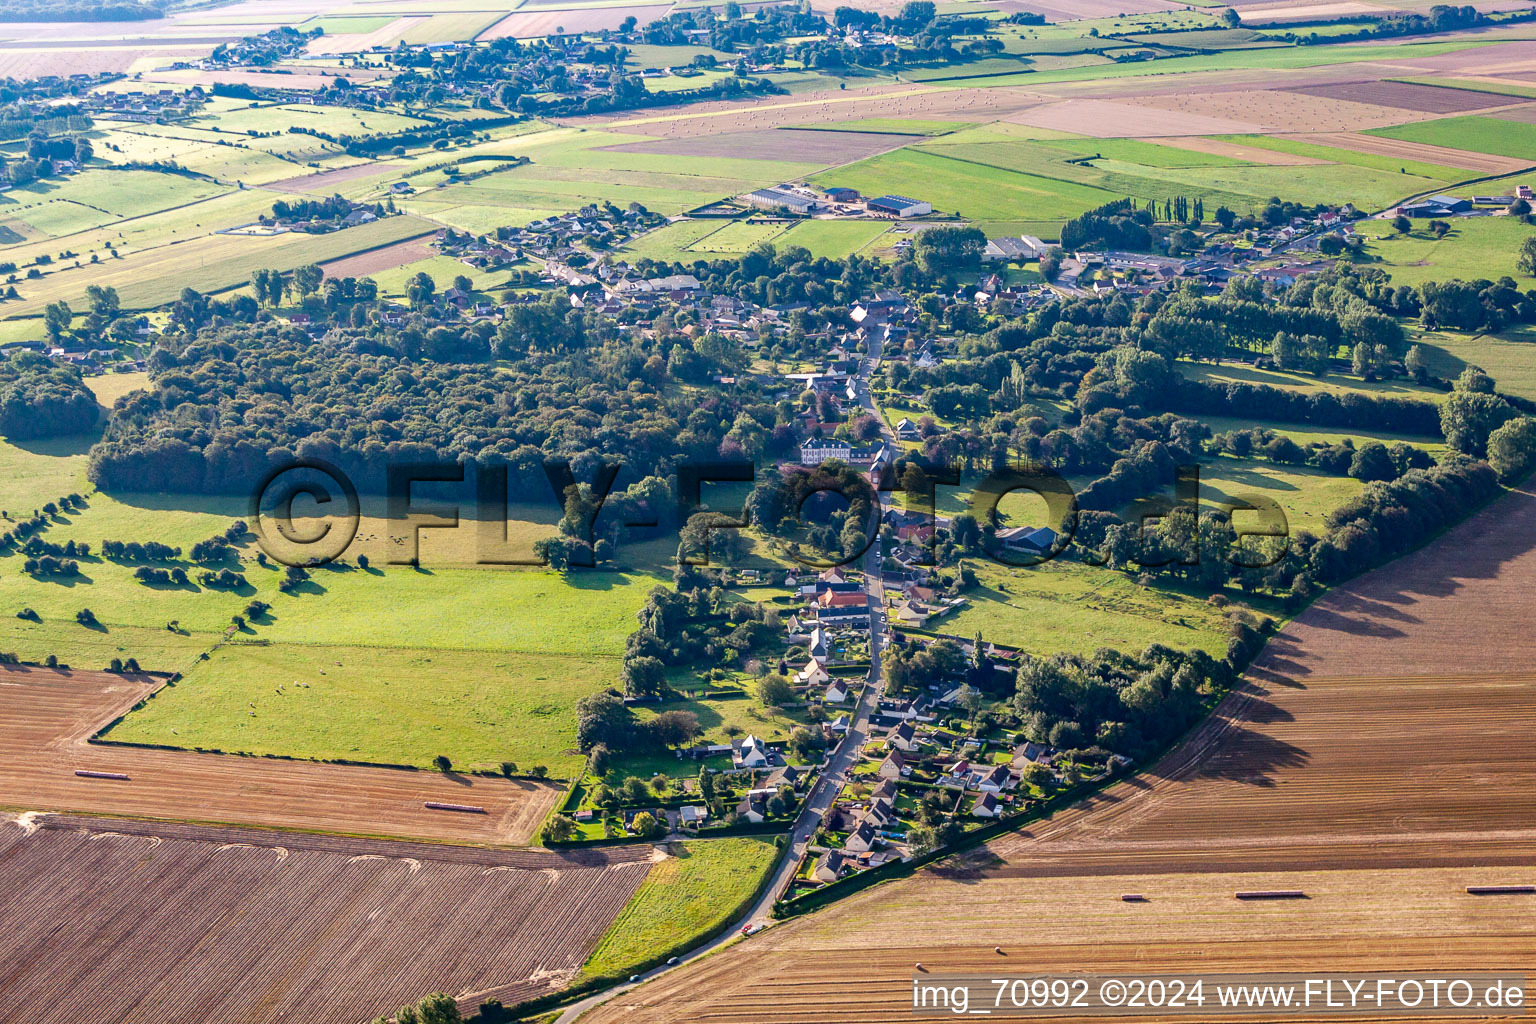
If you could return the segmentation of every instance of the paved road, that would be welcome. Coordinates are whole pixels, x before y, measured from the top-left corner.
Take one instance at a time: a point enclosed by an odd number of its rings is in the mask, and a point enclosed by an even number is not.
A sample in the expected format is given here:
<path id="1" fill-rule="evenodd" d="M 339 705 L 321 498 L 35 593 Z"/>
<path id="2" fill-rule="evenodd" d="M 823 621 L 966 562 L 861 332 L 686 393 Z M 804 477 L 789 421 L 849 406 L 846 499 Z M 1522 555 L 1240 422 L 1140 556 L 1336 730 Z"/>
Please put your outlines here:
<path id="1" fill-rule="evenodd" d="M 834 750 L 790 830 L 790 849 L 780 861 L 762 896 L 721 935 L 676 958 L 676 963 L 656 968 L 631 981 L 602 990 L 566 1008 L 555 1024 L 570 1024 L 592 1007 L 657 976 L 706 955 L 723 946 L 742 939 L 742 931 L 750 925 L 769 927 L 775 923 L 771 915 L 772 907 L 786 889 L 818 826 L 847 778 L 847 774 L 869 738 L 869 720 L 884 690 L 881 656 L 887 625 L 884 607 L 881 565 L 883 560 L 882 543 L 878 535 L 862 560 L 870 609 L 869 641 L 871 686 L 866 686 L 851 716 L 849 729 Z M 859 371 L 861 405 L 880 421 L 883 435 L 895 445 L 894 434 L 874 406 L 868 385 L 881 360 L 881 342 L 871 338 L 869 353 Z"/>

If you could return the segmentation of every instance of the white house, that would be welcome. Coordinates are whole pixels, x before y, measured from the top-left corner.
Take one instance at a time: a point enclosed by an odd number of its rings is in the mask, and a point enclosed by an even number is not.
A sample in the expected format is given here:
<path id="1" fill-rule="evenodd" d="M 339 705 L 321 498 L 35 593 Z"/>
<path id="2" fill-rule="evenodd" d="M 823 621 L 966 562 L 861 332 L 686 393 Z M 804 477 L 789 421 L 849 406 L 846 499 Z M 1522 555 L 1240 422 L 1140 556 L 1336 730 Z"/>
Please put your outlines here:
<path id="1" fill-rule="evenodd" d="M 971 811 L 972 815 L 977 817 L 992 818 L 997 817 L 1001 809 L 1000 804 L 995 794 L 986 791 L 975 802 Z"/>
<path id="2" fill-rule="evenodd" d="M 840 679 L 835 679 L 826 689 L 823 700 L 829 704 L 840 704 L 848 698 L 848 690 L 846 684 Z"/>
<path id="3" fill-rule="evenodd" d="M 876 841 L 876 835 L 875 828 L 866 820 L 858 826 L 850 835 L 844 845 L 845 850 L 857 853 L 866 853 L 872 849 Z"/>
<path id="4" fill-rule="evenodd" d="M 1016 785 L 1016 781 L 1006 765 L 996 765 L 988 772 L 978 772 L 974 778 L 974 787 L 985 793 L 996 794 L 1012 788 Z"/>
<path id="5" fill-rule="evenodd" d="M 800 685 L 823 685 L 831 681 L 831 676 L 817 659 L 811 658 L 801 670 L 795 675 L 795 684 Z"/>
<path id="6" fill-rule="evenodd" d="M 772 760 L 771 752 L 761 740 L 750 734 L 733 751 L 734 755 L 733 760 L 736 766 L 746 768 L 768 766 Z"/>
<path id="7" fill-rule="evenodd" d="M 844 440 L 824 438 L 808 438 L 800 447 L 801 465 L 816 466 L 829 459 L 837 459 L 848 462 L 852 452 L 852 446 Z"/>

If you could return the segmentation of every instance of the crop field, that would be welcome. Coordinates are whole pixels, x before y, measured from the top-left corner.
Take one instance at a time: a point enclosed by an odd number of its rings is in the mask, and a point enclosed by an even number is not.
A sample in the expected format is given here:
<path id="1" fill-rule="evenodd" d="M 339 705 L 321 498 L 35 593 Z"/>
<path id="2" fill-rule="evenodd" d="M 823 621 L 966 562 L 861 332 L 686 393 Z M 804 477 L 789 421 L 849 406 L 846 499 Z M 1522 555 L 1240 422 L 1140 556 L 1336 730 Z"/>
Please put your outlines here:
<path id="1" fill-rule="evenodd" d="M 772 838 L 746 837 L 675 843 L 670 847 L 672 855 L 658 862 L 594 949 L 581 973 L 592 976 L 624 976 L 641 961 L 688 938 L 715 930 L 733 917 L 751 898 L 775 860 L 778 850 Z"/>
<path id="2" fill-rule="evenodd" d="M 592 33 L 618 29 L 626 17 L 633 16 L 643 25 L 665 17 L 671 4 L 657 5 L 621 5 L 601 7 L 567 8 L 530 7 L 507 15 L 475 37 L 481 41 L 507 37 L 534 38 L 559 33 Z"/>
<path id="3" fill-rule="evenodd" d="M 1417 183 L 1402 176 L 1441 182 L 1452 182 L 1475 176 L 1480 171 L 1501 171 L 1519 168 L 1501 160 L 1457 151 L 1390 142 L 1385 146 L 1372 146 L 1373 136 L 1354 133 L 1332 133 L 1303 136 L 1269 137 L 1260 136 L 1224 137 L 1224 141 L 1382 172 L 1397 176 L 1411 188 Z M 1447 163 L 1428 162 L 1443 158 Z M 1307 172 L 1293 172 L 1303 177 Z M 1354 140 L 1366 140 L 1363 145 Z M 1465 160 L 1469 166 L 1460 166 Z"/>
<path id="4" fill-rule="evenodd" d="M 503 851 L 50 815 L 0 824 L 0 914 L 11 923 L 0 942 L 9 970 L 0 984 L 0 997 L 31 1020 L 55 1024 L 84 1019 L 154 1019 L 168 1024 L 279 1019 L 305 1024 L 372 1019 L 435 990 L 459 997 L 469 1012 L 490 996 L 511 1004 L 552 989 L 575 975 L 588 952 L 649 872 L 649 847 L 567 854 Z"/>
<path id="5" fill-rule="evenodd" d="M 435 756 L 446 755 L 456 766 L 494 771 L 503 760 L 524 768 L 543 763 L 556 778 L 570 777 L 578 772 L 583 760 L 575 751 L 575 701 L 612 684 L 618 677 L 617 661 L 610 657 L 355 646 L 231 643 L 213 650 L 208 661 L 196 663 L 178 684 L 163 690 L 109 733 L 111 740 L 329 760 L 342 759 L 430 767 Z"/>
<path id="6" fill-rule="evenodd" d="M 992 843 L 985 851 L 953 857 L 908 879 L 880 886 L 608 1002 L 592 1015 L 595 1022 L 705 1021 L 729 1011 L 787 1022 L 888 1020 L 911 1015 L 912 962 L 934 975 L 1008 968 L 1010 974 L 1078 970 L 1172 973 L 1186 968 L 1194 948 L 1205 970 L 1393 970 L 1516 967 L 1536 956 L 1536 927 L 1527 896 L 1496 900 L 1466 895 L 1466 885 L 1524 881 L 1536 863 L 1536 794 L 1527 738 L 1536 723 L 1536 677 L 1526 619 L 1536 558 L 1536 495 L 1522 489 L 1508 495 L 1434 545 L 1332 591 L 1290 624 L 1259 660 L 1247 684 L 1151 771 Z M 1254 905 L 1231 898 L 1238 889 L 1300 889 L 1307 899 Z M 860 985 L 847 986 L 846 963 L 859 963 Z M 1120 901 L 1126 891 L 1146 894 L 1143 904 Z M 1474 620 L 1480 643 L 1465 644 Z"/>
<path id="7" fill-rule="evenodd" d="M 144 817 L 470 843 L 526 843 L 558 796 L 556 787 L 546 783 L 441 773 L 94 744 L 87 739 L 152 692 L 159 681 L 103 672 L 10 668 L 0 676 L 8 713 L 0 728 L 0 777 L 7 805 L 22 810 L 39 807 L 94 813 L 118 813 Z M 481 806 L 486 813 L 454 813 L 425 808 L 428 801 Z M 124 773 L 128 782 L 77 777 L 76 770 Z"/>
<path id="8" fill-rule="evenodd" d="M 657 139 L 605 147 L 606 151 L 661 154 L 696 158 L 725 157 L 797 162 L 824 166 L 847 163 L 899 147 L 913 141 L 910 134 L 867 131 L 838 132 L 831 126 L 810 131 L 797 127 L 745 132 L 735 132 L 714 136 Z"/>
<path id="9" fill-rule="evenodd" d="M 1444 114 L 1512 105 L 1516 100 L 1490 92 L 1478 92 L 1466 89 L 1446 89 L 1430 85 L 1393 81 L 1377 81 L 1312 86 L 1296 86 L 1283 91 L 1404 109 L 1420 112 Z"/>

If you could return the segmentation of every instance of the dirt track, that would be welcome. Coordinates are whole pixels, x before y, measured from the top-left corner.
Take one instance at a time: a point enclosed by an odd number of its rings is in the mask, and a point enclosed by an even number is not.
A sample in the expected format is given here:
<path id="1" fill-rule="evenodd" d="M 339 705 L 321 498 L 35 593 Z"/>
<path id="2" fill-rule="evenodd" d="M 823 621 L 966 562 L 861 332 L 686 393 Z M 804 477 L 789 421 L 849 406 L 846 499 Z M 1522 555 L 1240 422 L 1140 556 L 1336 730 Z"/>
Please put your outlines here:
<path id="1" fill-rule="evenodd" d="M 0 685 L 0 805 L 20 811 L 74 811 L 470 843 L 524 844 L 560 794 L 552 784 L 401 770 L 91 744 L 88 737 L 154 689 L 155 681 L 100 672 L 32 670 L 3 666 Z M 423 805 L 429 801 L 484 807 L 484 814 L 429 810 Z M 128 774 L 129 781 L 77 777 L 76 769 Z"/>
<path id="2" fill-rule="evenodd" d="M 1536 579 L 1536 494 L 1523 490 L 1503 498 L 1432 546 L 1336 590 L 1297 619 L 1257 665 L 1251 682 L 1162 763 L 1085 804 L 973 854 L 854 897 L 615 999 L 583 1019 L 584 1024 L 747 1021 L 777 1023 L 913 1020 L 910 985 L 918 961 L 929 973 L 1131 970 L 1144 974 L 1192 970 L 1436 970 L 1530 967 L 1536 960 L 1536 896 L 1468 897 L 1466 885 L 1536 882 L 1536 645 L 1528 625 Z M 1239 889 L 1300 889 L 1307 899 L 1253 905 L 1232 898 Z M 1122 904 L 1123 892 L 1147 893 L 1146 904 Z"/>

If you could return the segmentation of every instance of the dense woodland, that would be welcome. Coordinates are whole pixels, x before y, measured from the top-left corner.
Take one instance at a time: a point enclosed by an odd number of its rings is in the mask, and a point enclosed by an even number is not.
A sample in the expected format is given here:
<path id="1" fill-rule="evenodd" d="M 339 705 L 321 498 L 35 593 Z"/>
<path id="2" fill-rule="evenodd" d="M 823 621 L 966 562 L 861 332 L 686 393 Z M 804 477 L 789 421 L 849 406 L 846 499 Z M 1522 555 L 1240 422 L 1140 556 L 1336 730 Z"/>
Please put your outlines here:
<path id="1" fill-rule="evenodd" d="M 54 365 L 44 357 L 31 352 L 18 352 L 0 366 L 0 433 L 12 439 L 24 440 L 86 433 L 96 423 L 99 412 L 96 400 L 83 381 L 80 372 L 72 367 Z"/>

